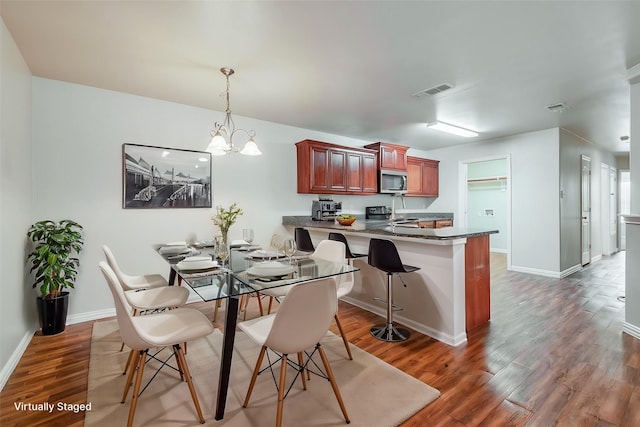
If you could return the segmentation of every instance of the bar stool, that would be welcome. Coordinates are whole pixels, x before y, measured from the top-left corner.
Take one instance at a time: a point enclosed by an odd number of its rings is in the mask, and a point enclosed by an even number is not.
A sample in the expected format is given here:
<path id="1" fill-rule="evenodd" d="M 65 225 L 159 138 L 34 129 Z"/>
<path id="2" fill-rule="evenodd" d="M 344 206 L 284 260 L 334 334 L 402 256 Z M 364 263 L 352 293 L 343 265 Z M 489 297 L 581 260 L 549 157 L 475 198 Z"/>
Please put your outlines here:
<path id="1" fill-rule="evenodd" d="M 397 342 L 406 340 L 410 336 L 410 332 L 406 329 L 402 328 L 396 328 L 393 324 L 393 274 L 415 272 L 421 268 L 403 264 L 398 253 L 395 245 L 392 241 L 388 240 L 372 238 L 370 241 L 368 257 L 368 264 L 380 270 L 384 271 L 387 275 L 387 317 L 385 325 L 372 327 L 370 331 L 371 335 L 380 340 L 390 342 Z"/>
<path id="2" fill-rule="evenodd" d="M 354 259 L 367 256 L 367 254 L 352 253 L 350 249 L 346 238 L 343 234 L 335 232 L 330 232 L 328 237 L 330 241 L 331 240 L 339 241 L 345 244 L 346 253 L 346 257 L 349 262 Z"/>
<path id="3" fill-rule="evenodd" d="M 315 248 L 313 244 L 308 230 L 297 226 L 294 230 L 294 238 L 296 242 L 297 249 L 301 251 L 310 252 L 314 252 Z"/>

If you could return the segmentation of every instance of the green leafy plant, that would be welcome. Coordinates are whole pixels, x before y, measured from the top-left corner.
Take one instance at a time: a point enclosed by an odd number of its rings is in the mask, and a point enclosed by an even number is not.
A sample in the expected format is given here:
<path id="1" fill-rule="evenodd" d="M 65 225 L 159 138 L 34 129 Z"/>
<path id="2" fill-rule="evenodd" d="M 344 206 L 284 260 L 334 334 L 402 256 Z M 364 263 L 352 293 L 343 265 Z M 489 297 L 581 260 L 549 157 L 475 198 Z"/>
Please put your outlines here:
<path id="1" fill-rule="evenodd" d="M 231 226 L 236 222 L 237 218 L 243 214 L 243 210 L 238 207 L 236 203 L 233 203 L 227 210 L 221 206 L 216 206 L 217 214 L 211 217 L 214 224 L 219 228 L 222 235 L 226 237 Z"/>
<path id="2" fill-rule="evenodd" d="M 49 220 L 43 220 L 32 225 L 26 234 L 35 245 L 33 250 L 26 259 L 31 262 L 31 272 L 35 272 L 35 281 L 32 287 L 39 286 L 40 293 L 43 298 L 56 298 L 66 287 L 73 288 L 79 266 L 79 259 L 73 255 L 80 254 L 84 242 L 82 233 L 83 227 L 74 221 L 68 220 L 63 220 L 56 222 Z"/>

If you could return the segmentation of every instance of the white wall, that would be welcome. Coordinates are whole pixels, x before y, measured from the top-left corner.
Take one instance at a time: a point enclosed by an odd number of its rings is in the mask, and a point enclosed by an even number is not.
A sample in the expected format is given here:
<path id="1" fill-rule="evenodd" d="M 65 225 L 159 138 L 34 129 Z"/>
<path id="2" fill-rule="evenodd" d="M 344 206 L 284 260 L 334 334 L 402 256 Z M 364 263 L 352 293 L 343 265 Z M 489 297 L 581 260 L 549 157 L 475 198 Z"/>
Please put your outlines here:
<path id="1" fill-rule="evenodd" d="M 0 377 L 0 388 L 3 387 L 37 325 L 37 318 L 35 308 L 35 295 L 25 272 L 26 244 L 26 232 L 32 220 L 31 118 L 31 74 L 4 23 L 0 21 L 0 195 L 0 282 L 2 286 L 2 298 L 0 298 L 0 365 L 2 369 Z"/>
<path id="2" fill-rule="evenodd" d="M 640 338 L 640 265 L 637 260 L 640 256 L 640 225 L 626 224 L 626 261 L 625 294 L 626 298 L 625 311 L 625 329 L 633 332 L 635 337 Z M 630 150 L 631 198 L 631 214 L 638 215 L 640 211 L 640 185 L 637 185 L 640 181 L 640 78 L 636 77 L 631 86 L 631 146 Z"/>
<path id="3" fill-rule="evenodd" d="M 556 276 L 559 272 L 559 200 L 559 172 L 558 139 L 559 129 L 555 128 L 460 146 L 426 152 L 426 156 L 440 161 L 440 186 L 447 188 L 446 192 L 440 191 L 440 197 L 431 204 L 430 209 L 439 212 L 453 211 L 459 217 L 459 169 L 462 163 L 510 155 L 511 161 L 512 232 L 511 241 L 512 249 L 511 266 L 513 270 Z"/>
<path id="4" fill-rule="evenodd" d="M 604 224 L 601 217 L 601 171 L 600 164 L 615 165 L 616 161 L 613 154 L 602 151 L 591 144 L 567 131 L 561 129 L 560 136 L 560 186 L 563 195 L 560 206 L 561 240 L 561 270 L 565 271 L 581 264 L 581 250 L 576 248 L 581 248 L 581 213 L 580 208 L 581 186 L 581 155 L 588 155 L 591 159 L 591 249 L 592 260 L 598 259 L 602 253 L 602 227 L 608 228 L 608 224 Z"/>

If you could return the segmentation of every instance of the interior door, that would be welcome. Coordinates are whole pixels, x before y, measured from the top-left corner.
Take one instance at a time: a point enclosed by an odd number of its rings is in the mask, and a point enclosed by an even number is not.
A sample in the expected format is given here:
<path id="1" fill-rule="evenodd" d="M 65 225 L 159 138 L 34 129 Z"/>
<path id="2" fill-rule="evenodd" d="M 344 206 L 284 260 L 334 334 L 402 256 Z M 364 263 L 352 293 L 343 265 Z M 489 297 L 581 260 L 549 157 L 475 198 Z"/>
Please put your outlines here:
<path id="1" fill-rule="evenodd" d="M 591 209 L 590 190 L 591 168 L 591 158 L 582 154 L 581 159 L 581 222 L 581 246 L 582 250 L 581 263 L 583 266 L 590 263 L 591 255 L 590 250 L 591 246 L 590 235 L 590 223 Z"/>
<path id="2" fill-rule="evenodd" d="M 609 171 L 609 177 L 610 175 L 609 184 L 610 195 L 609 202 L 609 246 L 611 249 L 611 254 L 617 250 L 617 211 L 616 213 L 617 205 L 617 172 L 615 168 L 611 167 Z"/>

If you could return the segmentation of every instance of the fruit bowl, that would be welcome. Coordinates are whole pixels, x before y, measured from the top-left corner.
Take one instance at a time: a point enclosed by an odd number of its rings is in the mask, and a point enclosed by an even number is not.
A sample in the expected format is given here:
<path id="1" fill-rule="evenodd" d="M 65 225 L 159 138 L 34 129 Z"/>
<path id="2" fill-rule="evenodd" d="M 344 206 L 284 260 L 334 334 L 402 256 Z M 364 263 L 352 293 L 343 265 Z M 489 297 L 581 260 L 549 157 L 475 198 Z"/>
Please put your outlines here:
<path id="1" fill-rule="evenodd" d="M 346 226 L 351 226 L 356 219 L 356 217 L 351 215 L 349 216 L 340 216 L 336 217 L 336 221 L 341 225 Z"/>

